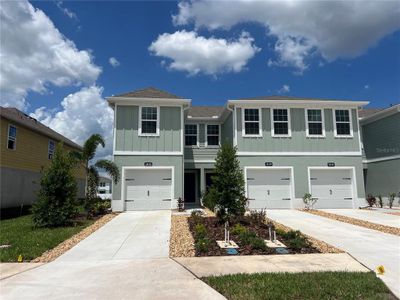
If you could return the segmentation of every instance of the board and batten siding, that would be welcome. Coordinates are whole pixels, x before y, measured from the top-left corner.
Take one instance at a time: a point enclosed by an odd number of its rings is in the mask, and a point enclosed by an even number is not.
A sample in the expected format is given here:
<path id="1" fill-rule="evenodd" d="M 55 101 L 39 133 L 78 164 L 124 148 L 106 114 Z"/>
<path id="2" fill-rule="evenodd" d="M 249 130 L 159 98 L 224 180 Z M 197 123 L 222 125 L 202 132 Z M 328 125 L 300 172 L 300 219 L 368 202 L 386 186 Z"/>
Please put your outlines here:
<path id="1" fill-rule="evenodd" d="M 225 142 L 231 144 L 233 144 L 233 113 L 229 113 L 229 115 L 221 126 L 221 144 Z"/>
<path id="2" fill-rule="evenodd" d="M 127 151 L 160 152 L 181 152 L 181 131 L 182 127 L 181 122 L 181 107 L 160 107 L 160 113 L 159 120 L 160 132 L 159 136 L 139 136 L 138 132 L 139 122 L 139 106 L 127 106 L 117 105 L 116 111 L 115 146 L 115 151 Z"/>
<path id="3" fill-rule="evenodd" d="M 400 112 L 392 115 L 375 121 L 364 125 L 362 125 L 362 132 L 364 149 L 365 155 L 367 160 L 372 159 L 381 158 L 391 156 L 400 155 Z"/>
<path id="4" fill-rule="evenodd" d="M 262 137 L 242 137 L 242 125 L 241 108 L 237 108 L 237 130 L 238 150 L 242 152 L 333 152 L 360 151 L 359 136 L 359 130 L 356 109 L 351 109 L 353 137 L 345 138 L 338 138 L 334 136 L 334 122 L 332 109 L 324 109 L 325 125 L 325 137 L 306 137 L 305 108 L 290 108 L 291 133 L 291 137 L 272 137 L 271 132 L 271 112 L 270 108 L 262 108 Z"/>

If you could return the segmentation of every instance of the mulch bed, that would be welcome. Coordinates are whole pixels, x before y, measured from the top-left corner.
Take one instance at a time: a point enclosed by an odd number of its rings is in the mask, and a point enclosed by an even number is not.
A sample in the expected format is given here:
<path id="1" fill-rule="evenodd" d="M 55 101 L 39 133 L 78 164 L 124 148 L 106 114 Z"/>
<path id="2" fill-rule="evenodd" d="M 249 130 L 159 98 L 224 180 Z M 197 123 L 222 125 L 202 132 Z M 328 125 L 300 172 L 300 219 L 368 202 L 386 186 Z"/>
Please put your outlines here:
<path id="1" fill-rule="evenodd" d="M 336 214 L 323 211 L 315 210 L 301 210 L 303 211 L 312 214 L 324 217 L 343 222 L 375 230 L 386 233 L 395 235 L 400 236 L 400 228 L 393 227 L 374 223 L 362 220 Z"/>
<path id="2" fill-rule="evenodd" d="M 207 237 L 211 242 L 207 252 L 202 252 L 196 251 L 196 256 L 226 256 L 227 254 L 225 250 L 220 248 L 216 243 L 217 240 L 224 240 L 224 224 L 221 224 L 216 217 L 202 217 L 202 224 L 204 224 L 207 230 Z M 239 255 L 275 255 L 276 253 L 275 249 L 267 248 L 265 250 L 257 249 L 253 249 L 250 245 L 246 245 L 242 243 L 238 235 L 234 235 L 231 231 L 231 239 L 237 243 L 239 247 L 237 250 Z M 247 230 L 255 232 L 257 236 L 263 239 L 268 239 L 268 226 L 264 224 L 258 226 L 247 221 L 246 217 L 242 217 L 239 222 L 248 229 Z M 288 248 L 287 249 L 291 254 L 320 253 L 322 252 L 310 244 L 306 247 L 299 249 L 300 250 Z M 195 229 L 196 224 L 192 218 L 188 218 L 189 228 L 194 237 L 195 235 L 194 227 Z M 277 239 L 287 245 L 288 245 L 287 241 L 277 233 Z"/>
<path id="3" fill-rule="evenodd" d="M 32 260 L 31 262 L 36 263 L 40 262 L 45 263 L 52 261 L 73 247 L 81 241 L 87 237 L 114 218 L 119 213 L 110 213 L 102 216 L 98 219 L 92 224 L 70 238 L 64 241 L 58 245 L 56 247 L 45 252 L 40 256 Z"/>

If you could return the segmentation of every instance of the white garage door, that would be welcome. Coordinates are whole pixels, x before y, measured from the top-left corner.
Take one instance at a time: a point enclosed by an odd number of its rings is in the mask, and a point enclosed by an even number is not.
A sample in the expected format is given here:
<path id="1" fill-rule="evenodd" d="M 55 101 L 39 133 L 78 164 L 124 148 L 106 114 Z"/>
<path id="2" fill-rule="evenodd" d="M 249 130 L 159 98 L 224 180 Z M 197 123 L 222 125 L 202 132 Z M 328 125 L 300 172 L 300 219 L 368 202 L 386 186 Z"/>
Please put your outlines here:
<path id="1" fill-rule="evenodd" d="M 313 198 L 317 198 L 317 201 L 313 208 L 353 208 L 353 185 L 352 170 L 348 169 L 310 169 L 310 185 L 311 189 L 310 193 L 312 194 Z"/>
<path id="2" fill-rule="evenodd" d="M 126 210 L 146 210 L 169 209 L 171 208 L 172 194 L 172 169 L 152 169 L 147 169 L 125 170 L 125 206 Z"/>
<path id="3" fill-rule="evenodd" d="M 247 193 L 249 200 L 249 209 L 272 208 L 291 208 L 291 189 L 292 181 L 290 169 L 247 169 Z"/>

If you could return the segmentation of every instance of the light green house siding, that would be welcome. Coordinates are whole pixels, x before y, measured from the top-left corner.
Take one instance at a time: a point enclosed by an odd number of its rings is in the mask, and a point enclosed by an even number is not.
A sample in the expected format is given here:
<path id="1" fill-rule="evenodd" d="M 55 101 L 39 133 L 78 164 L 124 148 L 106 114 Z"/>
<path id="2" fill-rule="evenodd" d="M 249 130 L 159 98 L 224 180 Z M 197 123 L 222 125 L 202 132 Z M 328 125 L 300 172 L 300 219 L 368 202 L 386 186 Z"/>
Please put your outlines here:
<path id="1" fill-rule="evenodd" d="M 139 106 L 124 106 L 118 105 L 116 110 L 115 151 L 153 151 L 181 152 L 181 130 L 182 126 L 181 121 L 181 107 L 160 107 L 160 136 L 138 136 L 139 116 Z"/>
<path id="2" fill-rule="evenodd" d="M 324 109 L 326 137 L 322 138 L 306 137 L 305 109 L 301 108 L 290 108 L 291 126 L 291 137 L 272 137 L 271 132 L 271 112 L 270 108 L 262 108 L 262 137 L 242 137 L 242 116 L 241 118 L 242 109 L 238 108 L 236 111 L 237 117 L 237 130 L 238 150 L 244 152 L 334 152 L 356 152 L 360 151 L 358 123 L 356 110 L 352 108 L 352 117 L 353 137 L 347 138 L 338 138 L 334 136 L 334 125 L 332 109 Z"/>
<path id="3" fill-rule="evenodd" d="M 185 160 L 214 160 L 216 157 L 216 153 L 217 155 L 218 148 L 212 148 L 208 147 L 204 148 L 190 147 L 186 147 L 184 151 L 184 156 Z"/>
<path id="4" fill-rule="evenodd" d="M 367 174 L 366 179 L 366 194 L 371 194 L 375 196 L 381 195 L 386 198 L 391 193 L 396 193 L 398 196 L 400 192 L 400 159 L 394 159 L 390 160 L 378 162 L 368 163 L 368 169 L 366 170 Z"/>
<path id="5" fill-rule="evenodd" d="M 234 134 L 233 125 L 233 114 L 231 113 L 229 113 L 229 115 L 221 126 L 221 143 L 227 142 L 228 143 L 232 144 L 233 142 L 233 132 Z"/>

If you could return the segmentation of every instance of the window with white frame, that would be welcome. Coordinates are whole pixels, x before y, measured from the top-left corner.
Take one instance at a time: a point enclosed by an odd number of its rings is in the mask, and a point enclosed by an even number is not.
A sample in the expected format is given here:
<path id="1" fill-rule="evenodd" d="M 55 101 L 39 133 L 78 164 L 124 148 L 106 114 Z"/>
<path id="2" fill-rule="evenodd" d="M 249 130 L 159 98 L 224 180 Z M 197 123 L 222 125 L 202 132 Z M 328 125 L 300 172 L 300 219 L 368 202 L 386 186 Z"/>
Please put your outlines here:
<path id="1" fill-rule="evenodd" d="M 244 131 L 243 129 L 244 136 L 260 136 L 261 134 L 261 124 L 260 119 L 261 121 L 260 113 L 260 109 L 253 109 L 245 108 L 244 111 L 243 123 Z"/>
<path id="2" fill-rule="evenodd" d="M 15 126 L 11 125 L 9 125 L 8 132 L 8 136 L 7 147 L 8 149 L 15 150 L 16 148 L 17 129 Z"/>
<path id="3" fill-rule="evenodd" d="M 334 110 L 335 130 L 335 135 L 338 136 L 352 136 L 351 119 L 350 110 L 344 109 L 337 109 L 339 110 Z"/>
<path id="4" fill-rule="evenodd" d="M 48 158 L 51 159 L 52 159 L 55 151 L 55 142 L 53 140 L 49 140 L 48 147 Z"/>
<path id="5" fill-rule="evenodd" d="M 196 146 L 197 144 L 197 138 L 198 134 L 197 132 L 198 128 L 197 124 L 186 124 L 185 127 L 185 146 Z"/>
<path id="6" fill-rule="evenodd" d="M 159 133 L 159 111 L 158 107 L 140 107 L 140 127 L 139 134 L 142 135 L 158 135 Z"/>
<path id="7" fill-rule="evenodd" d="M 323 110 L 321 109 L 306 109 L 307 135 L 308 136 L 323 136 L 325 135 L 324 124 L 324 119 Z"/>
<path id="8" fill-rule="evenodd" d="M 272 112 L 272 122 L 273 120 L 272 129 L 272 135 L 275 136 L 290 136 L 290 125 L 289 121 L 290 117 L 290 114 L 288 109 L 273 109 Z"/>
<path id="9" fill-rule="evenodd" d="M 218 146 L 219 144 L 219 125 L 209 124 L 207 126 L 207 146 Z"/>

